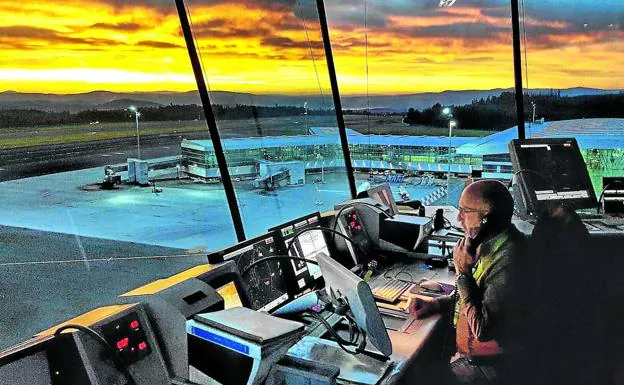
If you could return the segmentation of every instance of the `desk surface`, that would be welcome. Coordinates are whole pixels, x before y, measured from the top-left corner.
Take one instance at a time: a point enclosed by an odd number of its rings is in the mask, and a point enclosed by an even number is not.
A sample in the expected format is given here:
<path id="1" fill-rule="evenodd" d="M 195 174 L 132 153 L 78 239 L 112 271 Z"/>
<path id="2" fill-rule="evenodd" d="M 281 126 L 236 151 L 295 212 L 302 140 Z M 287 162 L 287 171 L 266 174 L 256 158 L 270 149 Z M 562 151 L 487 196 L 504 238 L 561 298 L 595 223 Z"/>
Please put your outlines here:
<path id="1" fill-rule="evenodd" d="M 411 383 L 424 375 L 423 371 L 430 370 L 434 367 L 438 367 L 443 362 L 441 353 L 446 337 L 446 331 L 445 318 L 440 315 L 433 315 L 421 320 L 410 318 L 408 326 L 404 326 L 403 331 L 387 330 L 394 350 L 390 358 L 391 363 L 390 367 L 379 383 L 383 385 L 407 383 Z M 454 274 L 446 268 L 436 269 L 428 269 L 420 260 L 414 260 L 395 263 L 386 271 L 382 271 L 380 275 L 386 272 L 392 274 L 393 271 L 401 271 L 410 273 L 413 282 L 417 282 L 422 279 L 430 279 L 448 283 L 454 283 Z M 310 348 L 311 341 L 305 340 L 294 346 L 291 352 L 304 359 L 312 359 L 329 364 L 339 366 L 341 352 L 336 350 L 335 354 L 328 354 L 320 359 L 316 356 L 312 357 L 314 350 Z M 370 365 L 369 358 L 362 358 L 358 355 L 344 357 L 345 365 L 352 369 L 354 365 Z M 321 331 L 322 326 L 316 326 L 310 335 L 316 338 L 322 335 Z M 326 345 L 331 344 L 338 346 L 332 340 L 324 340 L 318 344 Z M 410 315 L 404 315 L 407 319 Z"/>

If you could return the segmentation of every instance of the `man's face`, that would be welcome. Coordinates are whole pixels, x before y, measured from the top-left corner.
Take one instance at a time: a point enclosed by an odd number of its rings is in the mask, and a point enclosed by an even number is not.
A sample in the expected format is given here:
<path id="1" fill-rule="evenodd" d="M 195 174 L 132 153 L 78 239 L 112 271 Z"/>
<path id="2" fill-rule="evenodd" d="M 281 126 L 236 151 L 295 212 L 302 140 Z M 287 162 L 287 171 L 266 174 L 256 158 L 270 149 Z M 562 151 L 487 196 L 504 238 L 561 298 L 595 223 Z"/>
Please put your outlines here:
<path id="1" fill-rule="evenodd" d="M 460 223 L 466 235 L 471 238 L 475 238 L 483 226 L 482 219 L 489 211 L 489 207 L 468 187 L 461 195 L 458 207 L 459 213 L 457 219 Z"/>

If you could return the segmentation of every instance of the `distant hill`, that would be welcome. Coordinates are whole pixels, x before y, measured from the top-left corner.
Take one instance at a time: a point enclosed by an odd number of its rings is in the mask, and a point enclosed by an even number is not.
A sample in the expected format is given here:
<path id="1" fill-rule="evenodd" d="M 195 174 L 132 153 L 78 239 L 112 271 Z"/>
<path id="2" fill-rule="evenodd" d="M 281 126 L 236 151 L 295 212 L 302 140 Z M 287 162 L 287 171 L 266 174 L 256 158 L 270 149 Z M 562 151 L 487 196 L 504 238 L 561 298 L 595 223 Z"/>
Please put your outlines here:
<path id="1" fill-rule="evenodd" d="M 164 104 L 147 101 L 130 99 L 128 98 L 124 98 L 122 99 L 118 99 L 114 100 L 98 105 L 98 109 L 111 110 L 118 110 L 127 108 L 130 106 L 134 106 L 138 108 L 145 107 L 160 107 Z"/>
<path id="2" fill-rule="evenodd" d="M 198 92 L 194 91 L 184 92 L 152 92 L 118 93 L 106 91 L 96 91 L 85 93 L 64 95 L 40 93 L 22 93 L 11 91 L 0 92 L 0 109 L 34 109 L 53 112 L 67 111 L 72 113 L 90 109 L 100 109 L 105 110 L 126 108 L 127 106 L 150 107 L 168 105 L 184 105 L 201 104 Z M 462 105 L 470 103 L 474 100 L 499 95 L 503 92 L 514 92 L 511 88 L 505 89 L 448 91 L 409 94 L 401 95 L 373 95 L 368 98 L 364 96 L 342 96 L 343 109 L 366 109 L 369 104 L 371 109 L 377 112 L 406 112 L 409 108 L 424 109 L 438 103 L 445 105 Z M 303 95 L 257 94 L 215 91 L 211 95 L 213 103 L 229 106 L 238 105 L 251 105 L 271 107 L 280 106 L 295 106 L 302 107 L 305 103 L 312 109 L 333 107 L 332 95 L 324 95 L 323 99 L 319 95 L 307 96 Z M 531 89 L 530 94 L 546 94 L 554 92 L 564 96 L 597 95 L 623 92 L 624 90 L 610 90 L 577 87 L 566 89 Z"/>

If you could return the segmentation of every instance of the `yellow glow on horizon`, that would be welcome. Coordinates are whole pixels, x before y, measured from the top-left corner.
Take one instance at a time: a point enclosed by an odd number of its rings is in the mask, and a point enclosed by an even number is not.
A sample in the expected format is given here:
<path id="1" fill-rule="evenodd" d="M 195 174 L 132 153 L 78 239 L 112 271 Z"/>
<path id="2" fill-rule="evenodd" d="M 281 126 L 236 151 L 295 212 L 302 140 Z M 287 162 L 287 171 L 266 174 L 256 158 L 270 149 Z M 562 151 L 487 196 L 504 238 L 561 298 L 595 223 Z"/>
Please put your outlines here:
<path id="1" fill-rule="evenodd" d="M 44 1 L 0 3 L 0 91 L 67 93 L 107 90 L 118 92 L 159 91 L 185 91 L 197 89 L 173 1 L 168 7 L 121 4 L 80 0 L 69 3 L 54 0 Z M 372 94 L 400 94 L 449 90 L 506 88 L 513 87 L 513 73 L 510 18 L 486 15 L 477 7 L 459 6 L 440 10 L 438 15 L 418 16 L 394 15 L 388 17 L 385 28 L 368 27 L 368 84 L 365 70 L 364 25 L 329 26 L 341 95 L 362 94 L 367 91 Z M 218 3 L 189 5 L 210 89 L 263 94 L 318 94 L 320 88 L 327 93 L 330 89 L 318 25 L 314 20 L 306 20 L 318 73 L 319 85 L 302 22 L 296 15 L 298 8 L 290 10 L 260 3 Z M 602 88 L 624 88 L 624 57 L 621 43 L 624 31 L 608 31 L 540 36 L 529 35 L 528 43 L 530 87 L 563 88 L 579 86 Z M 457 25 L 483 23 L 494 31 L 486 37 L 446 35 L 437 31 Z M 564 31 L 567 23 L 527 18 L 527 29 L 541 27 Z"/>

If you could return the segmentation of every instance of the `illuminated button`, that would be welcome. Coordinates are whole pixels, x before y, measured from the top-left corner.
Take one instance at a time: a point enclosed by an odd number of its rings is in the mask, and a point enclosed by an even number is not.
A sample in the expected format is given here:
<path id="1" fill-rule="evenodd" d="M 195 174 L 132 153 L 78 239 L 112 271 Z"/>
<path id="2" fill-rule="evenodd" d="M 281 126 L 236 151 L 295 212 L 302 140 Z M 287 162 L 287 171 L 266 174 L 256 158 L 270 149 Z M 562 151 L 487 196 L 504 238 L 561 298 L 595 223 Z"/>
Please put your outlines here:
<path id="1" fill-rule="evenodd" d="M 356 226 L 357 230 L 362 230 L 362 226 L 357 226 L 357 228 Z"/>
<path id="2" fill-rule="evenodd" d="M 139 350 L 143 351 L 143 350 L 147 349 L 148 346 L 146 342 L 142 341 L 144 342 L 140 342 L 138 345 Z"/>
<path id="3" fill-rule="evenodd" d="M 356 224 L 353 220 L 350 224 L 351 227 L 355 227 L 356 225 Z"/>
<path id="4" fill-rule="evenodd" d="M 133 320 L 132 322 L 131 320 L 130 327 L 133 329 L 135 329 L 139 327 L 139 322 L 137 320 Z"/>
<path id="5" fill-rule="evenodd" d="M 122 339 L 118 341 L 117 341 L 116 345 L 118 349 L 123 349 L 127 347 L 129 343 L 129 338 L 127 337 Z"/>

